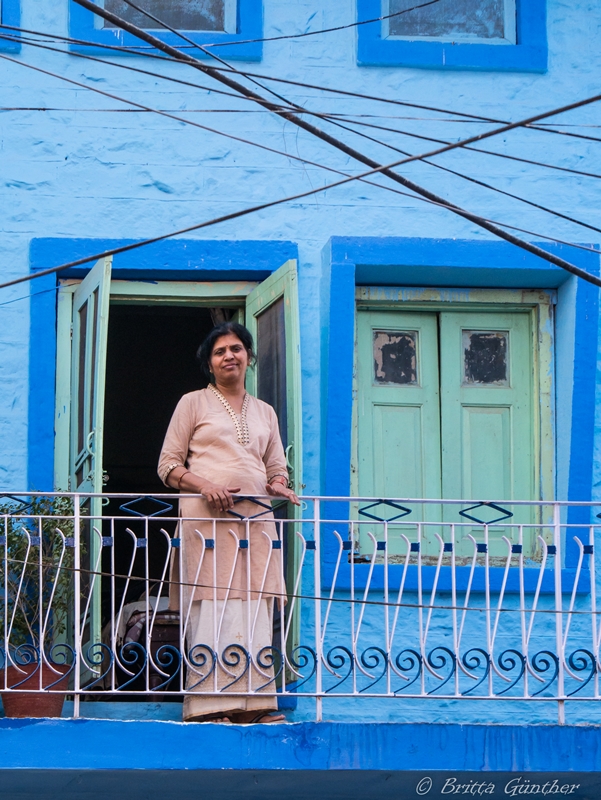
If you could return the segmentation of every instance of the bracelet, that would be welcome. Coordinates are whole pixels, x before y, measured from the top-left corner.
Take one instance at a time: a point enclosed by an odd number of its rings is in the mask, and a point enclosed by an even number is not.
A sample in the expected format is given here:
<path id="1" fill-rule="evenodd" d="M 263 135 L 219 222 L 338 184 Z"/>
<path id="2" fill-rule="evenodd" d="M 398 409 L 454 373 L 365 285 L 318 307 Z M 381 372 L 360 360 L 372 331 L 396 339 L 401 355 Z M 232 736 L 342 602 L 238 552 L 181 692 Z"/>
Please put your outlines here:
<path id="1" fill-rule="evenodd" d="M 276 481 L 282 484 L 285 488 L 289 488 L 289 482 L 287 477 L 283 475 L 275 475 L 270 479 L 269 484 L 272 485 L 274 481 Z"/>
<path id="2" fill-rule="evenodd" d="M 178 491 L 181 491 L 181 482 L 184 476 L 188 474 L 193 474 L 188 470 L 186 470 L 180 477 L 177 481 L 177 487 Z"/>

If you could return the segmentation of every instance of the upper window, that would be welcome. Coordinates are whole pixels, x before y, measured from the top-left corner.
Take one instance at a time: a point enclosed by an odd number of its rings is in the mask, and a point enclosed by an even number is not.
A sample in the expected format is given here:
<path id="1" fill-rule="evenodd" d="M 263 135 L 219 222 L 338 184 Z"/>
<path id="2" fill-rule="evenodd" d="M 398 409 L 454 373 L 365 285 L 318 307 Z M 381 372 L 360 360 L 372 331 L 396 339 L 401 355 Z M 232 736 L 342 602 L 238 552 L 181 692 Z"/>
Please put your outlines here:
<path id="1" fill-rule="evenodd" d="M 20 0 L 0 0 L 0 21 L 1 25 L 6 25 L 17 29 L 20 25 Z M 20 50 L 20 42 L 6 39 L 0 39 L 0 50 L 4 52 L 16 52 Z M 7 29 L 3 31 L 0 27 L 0 33 L 7 36 L 12 37 L 19 38 L 18 31 Z"/>
<path id="2" fill-rule="evenodd" d="M 179 30 L 190 31 L 214 31 L 236 33 L 236 0 L 146 0 L 143 7 L 167 25 Z M 160 29 L 161 25 L 141 12 L 135 10 L 123 0 L 105 0 L 104 5 L 105 9 L 142 28 L 149 29 Z M 114 27 L 112 24 L 103 20 L 103 27 Z"/>
<path id="3" fill-rule="evenodd" d="M 159 22 L 134 9 L 123 0 L 104 0 L 104 8 L 131 23 L 146 30 L 171 45 L 188 51 L 191 45 L 176 34 L 168 30 L 167 26 L 185 33 L 186 37 L 201 45 L 227 45 L 215 47 L 215 54 L 227 59 L 260 60 L 262 53 L 261 42 L 251 41 L 262 38 L 262 0 L 146 0 L 144 6 Z M 72 37 L 100 44 L 118 45 L 148 51 L 149 46 L 131 34 L 122 31 L 111 23 L 72 2 L 70 6 L 70 28 Z M 193 54 L 198 57 L 206 57 L 201 51 L 195 50 Z M 81 49 L 83 45 L 75 45 L 75 49 Z"/>
<path id="4" fill-rule="evenodd" d="M 358 0 L 359 19 L 387 17 L 381 21 L 358 26 L 358 62 L 364 64 L 453 69 L 464 69 L 545 71 L 547 62 L 545 0 L 443 0 L 419 7 L 415 0 Z"/>

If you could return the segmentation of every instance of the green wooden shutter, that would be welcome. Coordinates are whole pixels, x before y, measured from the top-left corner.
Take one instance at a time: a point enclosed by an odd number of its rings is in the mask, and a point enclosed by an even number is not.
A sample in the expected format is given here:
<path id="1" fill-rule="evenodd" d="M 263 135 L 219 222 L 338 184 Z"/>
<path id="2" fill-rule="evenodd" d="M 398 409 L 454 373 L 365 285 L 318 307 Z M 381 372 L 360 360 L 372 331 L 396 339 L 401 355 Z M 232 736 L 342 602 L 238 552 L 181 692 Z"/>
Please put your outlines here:
<path id="1" fill-rule="evenodd" d="M 71 376 L 70 490 L 84 493 L 101 493 L 103 488 L 103 468 L 102 459 L 105 382 L 111 273 L 112 258 L 108 257 L 98 261 L 75 292 L 73 299 Z M 86 564 L 94 569 L 100 550 L 99 533 L 101 529 L 102 503 L 100 498 L 90 498 L 85 504 L 88 518 L 85 524 Z M 100 642 L 101 628 L 100 581 L 95 579 L 90 609 L 89 642 Z"/>
<path id="2" fill-rule="evenodd" d="M 248 373 L 247 390 L 274 407 L 280 423 L 280 430 L 287 457 L 291 483 L 297 493 L 302 491 L 302 424 L 300 346 L 300 330 L 298 310 L 297 268 L 295 260 L 290 260 L 252 291 L 246 302 L 246 324 L 255 341 L 258 360 L 256 368 Z"/>
<path id="3" fill-rule="evenodd" d="M 360 496 L 374 497 L 441 498 L 441 482 L 438 343 L 437 314 L 427 313 L 360 311 L 358 317 L 357 421 L 358 429 L 358 491 Z M 389 554 L 404 553 L 406 548 L 400 537 L 401 531 L 414 537 L 415 529 L 392 525 L 389 529 Z M 414 513 L 433 520 L 441 513 L 438 506 L 414 507 Z M 368 540 L 366 526 L 361 526 L 360 539 L 367 553 L 373 549 Z M 394 512 L 384 509 L 374 509 L 374 513 L 384 517 L 394 516 Z M 435 535 L 432 528 L 424 531 L 425 541 Z"/>
<path id="4" fill-rule="evenodd" d="M 443 497 L 478 501 L 495 500 L 536 500 L 536 461 L 534 427 L 532 330 L 529 312 L 506 313 L 457 311 L 440 314 L 442 453 Z M 499 540 L 502 534 L 517 538 L 517 530 L 496 528 L 490 554 L 501 556 L 506 555 L 506 545 Z M 513 522 L 529 523 L 534 521 L 529 510 L 513 507 Z M 478 518 L 492 519 L 491 513 L 483 511 Z M 462 520 L 456 513 L 450 512 L 448 519 Z M 466 553 L 471 551 L 471 544 L 466 543 Z"/>

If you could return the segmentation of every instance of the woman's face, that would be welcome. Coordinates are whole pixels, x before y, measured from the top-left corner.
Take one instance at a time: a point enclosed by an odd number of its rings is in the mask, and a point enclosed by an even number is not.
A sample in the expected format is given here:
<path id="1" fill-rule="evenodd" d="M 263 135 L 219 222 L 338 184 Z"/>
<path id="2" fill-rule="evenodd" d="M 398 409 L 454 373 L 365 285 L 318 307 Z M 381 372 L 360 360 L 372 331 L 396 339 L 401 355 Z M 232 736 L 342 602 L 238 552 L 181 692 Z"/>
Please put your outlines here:
<path id="1" fill-rule="evenodd" d="M 210 360 L 210 368 L 215 377 L 216 382 L 222 384 L 235 383 L 241 379 L 243 380 L 249 363 L 248 353 L 240 339 L 233 332 L 217 338 L 213 348 Z"/>

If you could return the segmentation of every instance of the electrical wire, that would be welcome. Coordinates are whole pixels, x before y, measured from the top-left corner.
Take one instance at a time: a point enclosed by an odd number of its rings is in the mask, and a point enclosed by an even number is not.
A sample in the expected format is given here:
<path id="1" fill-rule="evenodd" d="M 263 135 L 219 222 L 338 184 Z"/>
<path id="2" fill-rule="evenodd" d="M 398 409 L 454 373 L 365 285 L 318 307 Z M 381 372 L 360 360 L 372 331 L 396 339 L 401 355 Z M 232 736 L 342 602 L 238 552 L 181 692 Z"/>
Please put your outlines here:
<path id="1" fill-rule="evenodd" d="M 490 612 L 490 608 L 477 606 L 465 606 L 449 604 L 415 603 L 400 602 L 392 600 L 370 600 L 366 598 L 337 597 L 332 594 L 325 596 L 318 596 L 307 594 L 301 594 L 285 591 L 285 597 L 293 599 L 382 607 L 416 609 L 425 609 L 476 612 Z M 165 576 L 162 580 L 158 577 L 128 575 L 124 573 L 110 572 L 82 567 L 68 566 L 64 564 L 60 567 L 67 572 L 87 576 L 95 576 L 135 582 L 158 584 L 164 586 L 187 587 L 246 593 L 249 588 L 231 587 L 178 580 Z M 545 609 L 543 608 L 529 609 L 503 607 L 497 610 L 503 613 L 538 614 L 557 615 L 558 611 L 554 608 Z M 581 610 L 573 609 L 563 610 L 561 614 L 579 616 L 579 615 L 592 616 L 601 615 L 601 610 Z M 35 566 L 56 568 L 56 563 L 37 558 Z M 24 565 L 31 563 L 21 559 L 6 557 L 8 563 Z M 260 594 L 262 590 L 253 590 L 253 594 Z M 1 514 L 0 519 L 7 517 L 9 515 Z M 273 596 L 269 591 L 263 593 Z"/>
<path id="2" fill-rule="evenodd" d="M 569 262 L 555 256 L 551 256 L 542 249 L 511 234 L 502 228 L 475 218 L 472 214 L 392 170 L 393 166 L 436 155 L 458 148 L 543 119 L 599 101 L 601 95 L 597 95 L 528 118 L 460 141 L 421 155 L 407 158 L 391 165 L 383 165 L 326 133 L 292 113 L 279 109 L 234 80 L 221 74 L 215 69 L 183 53 L 105 9 L 100 9 L 92 0 L 73 0 L 79 5 L 97 14 L 118 27 L 155 46 L 159 50 L 182 60 L 197 69 L 224 83 L 230 88 L 250 97 L 255 97 L 278 115 L 310 133 L 360 162 L 370 167 L 419 195 L 443 204 L 453 213 L 468 219 L 496 236 L 545 259 L 568 271 L 595 282 L 599 280 Z"/>
<path id="3" fill-rule="evenodd" d="M 246 144 L 252 145 L 300 162 L 312 166 L 334 172 L 345 177 L 351 177 L 346 173 L 341 171 L 285 152 L 270 148 L 255 142 L 228 134 L 219 130 L 200 125 L 184 118 L 179 117 L 145 106 L 140 106 L 140 110 L 148 112 L 160 114 L 184 123 L 192 125 L 211 132 L 241 141 Z M 40 71 L 58 79 L 71 83 L 88 90 L 111 98 L 120 102 L 137 104 L 132 101 L 121 97 L 73 80 L 66 77 L 20 61 L 15 60 L 10 57 L 0 55 L 0 58 L 4 58 L 36 71 Z M 493 224 L 499 224 L 504 228 L 519 230 L 528 234 L 559 243 L 566 244 L 582 249 L 591 250 L 581 245 L 578 245 L 523 229 L 519 229 L 505 223 L 495 223 Z M 369 181 L 364 181 L 370 185 L 412 198 L 414 196 L 398 190 L 392 187 L 386 186 Z M 435 164 L 431 165 L 470 180 L 469 177 Z M 573 223 L 586 225 L 574 219 L 569 218 Z M 430 201 L 426 201 L 438 206 L 441 206 L 441 204 Z M 488 222 L 493 222 L 485 218 L 481 218 Z M 391 149 L 399 150 L 396 147 Z M 426 199 L 417 197 L 416 199 Z M 427 161 L 425 163 L 431 163 Z"/>
<path id="4" fill-rule="evenodd" d="M 396 99 L 339 89 L 262 74 L 238 70 L 237 74 L 286 84 L 306 89 L 314 89 L 320 91 L 411 108 L 462 117 L 464 119 L 453 121 L 480 122 L 499 124 L 509 124 L 504 120 L 405 101 Z M 174 58 L 145 50 L 115 45 L 46 33 L 45 32 L 2 24 L 0 29 L 12 30 L 16 33 L 25 33 L 61 42 L 121 53 L 131 54 L 169 63 L 183 63 L 181 58 Z M 73 51 L 69 51 L 68 56 L 83 57 L 120 68 L 134 71 L 165 80 L 206 89 L 217 94 L 224 94 L 241 99 L 249 99 L 237 94 L 203 86 L 171 77 L 164 74 L 151 72 L 120 63 L 111 62 Z M 9 39 L 15 42 L 26 41 L 22 36 L 14 36 Z M 548 130 L 542 123 L 540 127 L 524 126 L 533 129 Z M 225 72 L 237 72 L 229 67 Z M 552 123 L 557 126 L 562 123 Z M 64 53 L 64 50 L 56 50 Z"/>
<path id="5" fill-rule="evenodd" d="M 243 40 L 239 40 L 228 42 L 221 42 L 203 45 L 206 47 L 218 47 L 254 43 L 259 43 L 300 38 L 327 33 L 340 31 L 390 19 L 401 15 L 440 2 L 440 0 L 428 0 L 428 1 L 400 11 L 366 20 L 361 20 L 343 25 L 314 31 L 310 31 L 298 34 L 291 34 Z"/>
<path id="6" fill-rule="evenodd" d="M 562 219 L 573 223 L 582 227 L 596 232 L 601 233 L 601 228 L 595 226 L 520 196 L 499 188 L 473 177 L 436 163 L 427 159 L 423 159 L 423 163 L 472 183 L 519 201 Z M 364 134 L 356 132 L 344 125 L 341 125 L 344 129 L 354 132 L 389 149 L 405 155 L 410 155 L 410 153 L 392 145 L 382 142 Z"/>
<path id="7" fill-rule="evenodd" d="M 17 63 L 22 64 L 25 66 L 31 67 L 37 70 L 51 74 L 55 77 L 60 77 L 58 78 L 64 79 L 64 76 L 59 76 L 53 73 L 48 73 L 48 71 L 42 70 L 39 68 L 32 67 L 32 65 L 23 64 L 23 62 L 19 62 L 14 59 L 10 59 L 10 57 L 4 57 L 9 59 L 10 60 L 14 61 Z M 109 94 L 107 93 L 102 92 L 102 90 L 97 90 L 84 84 L 79 84 L 75 81 L 76 84 L 81 86 L 82 88 L 86 88 L 94 91 L 98 91 L 102 94 L 108 95 Z M 468 214 L 470 213 L 468 212 L 465 213 L 470 215 L 466 217 L 468 218 L 472 218 L 474 221 L 479 220 L 484 220 L 484 218 L 480 218 L 475 215 Z M 352 180 L 359 179 L 362 177 L 360 176 L 348 176 L 347 180 Z M 206 223 L 201 223 L 201 225 L 199 226 L 192 226 L 192 229 L 196 229 L 198 227 L 204 227 Z M 179 121 L 185 122 L 191 124 L 195 124 L 193 123 L 192 123 L 188 120 L 180 119 Z M 549 254 L 545 253 L 545 256 L 546 260 L 550 260 Z M 510 228 L 513 226 L 506 225 L 508 224 L 503 224 L 503 227 L 507 227 Z M 446 201 L 442 203 L 443 207 L 447 207 Z M 325 165 L 315 165 L 326 169 L 328 168 L 323 166 Z M 552 240 L 552 237 L 548 237 L 542 236 L 542 238 L 547 238 L 551 240 Z M 290 154 L 286 153 L 287 154 L 282 154 L 284 155 L 291 158 Z M 256 144 L 257 143 L 252 143 L 247 140 L 244 140 L 248 143 L 252 144 Z M 562 242 L 563 243 L 567 244 L 572 245 L 572 243 Z M 69 79 L 66 79 L 67 81 L 72 82 L 74 82 Z M 317 191 L 323 191 L 323 187 L 322 189 L 318 189 Z M 34 276 L 28 276 L 25 279 L 29 278 Z M 110 96 L 114 98 L 116 96 L 110 95 L 108 96 Z M 146 109 L 148 108 L 147 107 L 142 107 L 142 108 Z M 123 99 L 121 98 L 115 98 L 121 100 Z M 178 231 L 177 233 L 170 235 L 177 235 Z M 217 133 L 221 133 L 222 132 L 216 131 Z M 387 187 L 380 187 L 383 188 L 389 188 Z M 532 234 L 535 235 L 541 235 L 539 234 Z M 591 249 L 589 248 L 582 248 L 585 249 Z M 36 275 L 40 274 L 41 273 L 36 273 Z M 88 259 L 90 260 L 85 260 L 88 261 L 93 259 Z M 127 102 L 131 102 L 129 101 L 124 101 Z M 154 110 L 152 109 L 148 109 L 149 110 Z M 163 238 L 165 237 L 161 237 L 159 238 Z M 589 273 L 585 273 L 583 274 L 587 274 Z M 20 282 L 19 280 L 16 282 Z M 338 172 L 337 170 L 334 171 Z M 307 160 L 302 160 L 305 161 Z M 377 171 L 379 170 L 374 170 Z M 283 202 L 286 200 L 282 201 Z M 533 232 L 528 232 L 531 233 Z M 100 257 L 102 256 L 97 256 Z M 552 256 L 551 259 L 552 261 Z M 65 268 L 67 267 L 62 267 Z M 51 270 L 54 271 L 56 270 Z"/>
<path id="8" fill-rule="evenodd" d="M 73 268 L 84 265 L 104 257 L 111 256 L 126 252 L 193 231 L 207 227 L 284 203 L 310 196 L 322 191 L 342 185 L 364 176 L 351 176 L 340 181 L 320 187 L 311 189 L 301 193 L 265 203 L 215 218 L 211 220 L 154 237 L 107 250 L 53 267 L 13 279 L 0 284 L 0 289 Z M 547 252 L 544 260 L 554 263 L 558 260 L 568 265 L 568 271 L 597 286 L 601 286 L 601 279 Z M 544 238 L 581 249 L 598 253 L 596 249 L 554 239 L 541 235 Z M 420 197 L 416 197 L 392 188 L 391 190 L 415 199 L 435 205 L 441 205 Z M 482 220 L 469 212 L 462 212 L 468 219 L 472 217 Z M 365 175 L 373 174 L 379 170 L 369 170 Z M 523 229 L 518 229 L 533 235 L 539 235 Z M 514 227 L 505 224 L 504 227 Z M 446 204 L 440 207 L 447 208 Z"/>
<path id="9" fill-rule="evenodd" d="M 168 80 L 219 94 L 254 102 L 251 98 L 243 97 L 236 93 L 223 91 L 195 83 L 173 78 L 168 78 L 159 74 L 122 64 L 117 64 L 90 55 L 73 52 L 68 55 L 137 72 L 159 78 L 163 77 Z M 551 169 L 592 178 L 601 178 L 601 175 L 565 167 L 561 167 L 543 162 L 537 162 L 532 160 L 479 148 L 468 147 L 464 149 L 501 158 Z M 435 139 L 435 138 L 387 127 L 372 125 L 372 127 L 398 134 L 433 142 L 448 144 L 445 140 Z M 311 111 L 295 105 L 286 105 L 286 107 L 299 113 L 305 113 L 329 121 L 334 115 Z M 63 50 L 42 43 L 31 41 L 25 41 L 27 45 L 63 54 Z M 16 42 L 16 38 L 0 34 L 0 40 L 5 39 Z M 369 123 L 354 122 L 368 127 Z M 263 112 L 271 113 L 270 109 L 263 108 Z M 246 108 L 239 113 L 249 113 Z M 383 141 L 379 143 L 388 146 Z M 142 108 L 138 110 L 146 110 Z"/>

